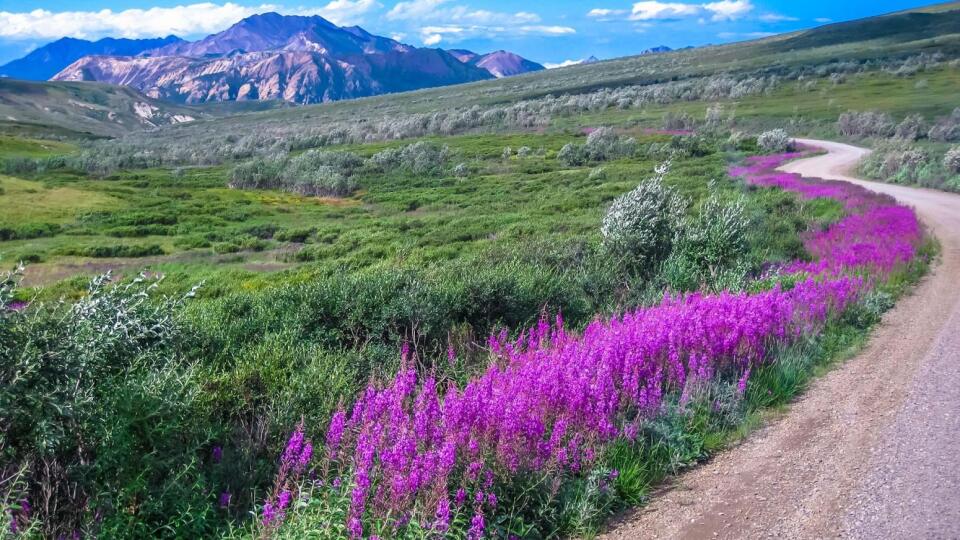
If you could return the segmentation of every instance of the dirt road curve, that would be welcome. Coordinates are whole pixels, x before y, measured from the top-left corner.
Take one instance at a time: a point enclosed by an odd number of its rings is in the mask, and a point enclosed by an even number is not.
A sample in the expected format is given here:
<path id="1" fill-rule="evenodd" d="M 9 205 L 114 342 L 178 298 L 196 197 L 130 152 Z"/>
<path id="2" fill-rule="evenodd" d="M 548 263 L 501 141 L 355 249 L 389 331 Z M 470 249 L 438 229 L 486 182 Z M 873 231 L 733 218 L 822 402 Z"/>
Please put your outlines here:
<path id="1" fill-rule="evenodd" d="M 942 244 L 942 260 L 911 295 L 889 312 L 863 352 L 814 383 L 783 418 L 753 434 L 746 442 L 676 479 L 646 507 L 616 523 L 603 538 L 767 538 L 960 539 L 960 196 L 927 190 L 867 182 L 848 176 L 848 171 L 868 151 L 836 142 L 802 141 L 826 149 L 829 154 L 786 164 L 784 170 L 825 178 L 848 180 L 891 195 L 914 208 Z"/>

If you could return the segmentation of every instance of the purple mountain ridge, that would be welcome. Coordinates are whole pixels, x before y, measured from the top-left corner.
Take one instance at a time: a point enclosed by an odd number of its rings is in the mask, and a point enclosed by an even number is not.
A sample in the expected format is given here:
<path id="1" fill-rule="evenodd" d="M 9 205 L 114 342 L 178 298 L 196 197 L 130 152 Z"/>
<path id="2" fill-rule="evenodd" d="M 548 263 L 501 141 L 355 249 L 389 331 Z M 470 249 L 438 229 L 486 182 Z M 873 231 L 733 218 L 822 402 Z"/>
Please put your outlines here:
<path id="1" fill-rule="evenodd" d="M 136 55 L 146 50 L 153 49 L 181 41 L 178 37 L 172 35 L 164 38 L 148 39 L 122 39 L 106 38 L 93 42 L 86 40 L 66 37 L 47 44 L 34 50 L 21 59 L 12 61 L 0 67 L 0 76 L 26 80 L 46 80 L 80 58 L 90 55 Z"/>
<path id="2" fill-rule="evenodd" d="M 319 16 L 284 16 L 273 12 L 247 17 L 224 31 L 193 42 L 176 42 L 129 56 L 94 55 L 81 58 L 54 75 L 51 80 L 72 81 L 97 81 L 134 87 L 150 97 L 185 103 L 238 100 L 282 100 L 302 104 L 323 102 L 483 80 L 541 69 L 540 65 L 504 51 L 483 55 L 464 61 L 462 57 L 442 49 L 418 48 L 372 34 L 357 26 L 340 27 Z"/>

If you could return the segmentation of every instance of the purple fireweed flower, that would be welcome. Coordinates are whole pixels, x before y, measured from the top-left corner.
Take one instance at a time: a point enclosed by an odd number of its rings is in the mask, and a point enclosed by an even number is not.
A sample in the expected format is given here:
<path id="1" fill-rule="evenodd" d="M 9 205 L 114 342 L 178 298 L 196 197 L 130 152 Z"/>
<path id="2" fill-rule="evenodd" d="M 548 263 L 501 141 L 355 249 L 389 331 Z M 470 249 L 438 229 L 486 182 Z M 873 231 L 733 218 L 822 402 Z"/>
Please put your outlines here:
<path id="1" fill-rule="evenodd" d="M 219 506 L 221 509 L 225 509 L 229 507 L 232 495 L 229 491 L 223 491 L 219 497 Z"/>
<path id="2" fill-rule="evenodd" d="M 304 441 L 304 435 L 302 426 L 298 426 L 289 438 L 287 445 L 282 457 L 282 462 L 289 464 L 293 464 L 297 462 L 303 449 Z"/>
<path id="3" fill-rule="evenodd" d="M 287 509 L 292 498 L 292 493 L 288 490 L 283 490 L 278 497 L 276 506 L 278 510 L 282 511 Z"/>
<path id="4" fill-rule="evenodd" d="M 442 533 L 448 529 L 451 517 L 450 502 L 445 496 L 438 502 L 435 514 L 435 520 L 433 526 L 434 529 Z"/>
<path id="5" fill-rule="evenodd" d="M 473 517 L 471 521 L 471 525 L 468 531 L 468 539 L 473 540 L 479 540 L 484 537 L 485 527 L 484 515 L 478 512 Z"/>
<path id="6" fill-rule="evenodd" d="M 278 513 L 273 504 L 267 501 L 264 505 L 261 516 L 261 522 L 266 526 L 270 526 L 274 524 L 278 517 Z"/>
<path id="7" fill-rule="evenodd" d="M 311 440 L 307 440 L 304 444 L 300 453 L 298 457 L 297 465 L 299 470 L 303 470 L 309 463 L 312 456 L 313 448 Z"/>
<path id="8" fill-rule="evenodd" d="M 218 465 L 222 460 L 222 447 L 218 445 L 219 446 L 214 446 L 211 453 L 213 462 Z"/>
<path id="9" fill-rule="evenodd" d="M 466 500 L 467 495 L 464 488 L 459 488 L 456 493 L 454 501 L 456 506 L 463 506 Z"/>
<path id="10" fill-rule="evenodd" d="M 8 310 L 12 311 L 17 312 L 24 310 L 28 306 L 28 302 L 22 301 L 12 301 L 6 306 Z"/>

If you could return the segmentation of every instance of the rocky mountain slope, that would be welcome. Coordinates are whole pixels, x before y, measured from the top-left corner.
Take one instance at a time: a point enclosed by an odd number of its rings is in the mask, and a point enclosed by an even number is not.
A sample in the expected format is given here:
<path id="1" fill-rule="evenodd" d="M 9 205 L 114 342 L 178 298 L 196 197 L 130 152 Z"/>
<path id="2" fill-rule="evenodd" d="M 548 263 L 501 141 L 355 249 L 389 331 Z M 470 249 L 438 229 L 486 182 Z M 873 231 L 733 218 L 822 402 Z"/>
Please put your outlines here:
<path id="1" fill-rule="evenodd" d="M 463 63 L 479 67 L 487 71 L 495 77 L 500 78 L 531 72 L 540 71 L 546 69 L 543 65 L 526 59 L 514 53 L 502 50 L 486 54 L 480 54 L 467 50 L 456 49 L 447 51 Z"/>
<path id="2" fill-rule="evenodd" d="M 360 27 L 339 27 L 321 17 L 282 16 L 274 12 L 248 17 L 224 31 L 195 42 L 177 42 L 134 56 L 87 56 L 68 66 L 51 79 L 61 81 L 98 81 L 134 87 L 151 97 L 189 104 L 235 100 L 282 100 L 302 104 L 323 102 L 483 80 L 535 69 L 539 65 L 502 51 L 466 63 L 442 49 L 418 48 L 367 32 Z"/>
<path id="3" fill-rule="evenodd" d="M 91 55 L 111 55 L 124 56 L 137 55 L 144 51 L 169 45 L 182 41 L 177 37 L 172 35 L 164 38 L 148 39 L 124 39 L 106 38 L 94 41 L 66 37 L 37 48 L 22 58 L 10 62 L 0 67 L 0 77 L 6 77 L 25 80 L 47 80 L 72 63 L 83 57 Z"/>

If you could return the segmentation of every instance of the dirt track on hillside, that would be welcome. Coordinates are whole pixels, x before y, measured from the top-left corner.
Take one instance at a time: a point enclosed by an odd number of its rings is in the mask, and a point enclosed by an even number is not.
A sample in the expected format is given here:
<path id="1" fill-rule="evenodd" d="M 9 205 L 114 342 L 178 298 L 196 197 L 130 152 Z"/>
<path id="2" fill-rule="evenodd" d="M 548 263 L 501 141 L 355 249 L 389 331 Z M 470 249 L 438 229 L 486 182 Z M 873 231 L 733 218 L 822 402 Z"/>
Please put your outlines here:
<path id="1" fill-rule="evenodd" d="M 862 352 L 815 382 L 783 417 L 754 433 L 744 443 L 717 456 L 714 460 L 677 477 L 654 497 L 649 505 L 615 522 L 602 538 L 865 538 L 960 538 L 960 196 L 928 190 L 867 182 L 849 176 L 849 170 L 868 151 L 836 142 L 802 141 L 826 149 L 829 154 L 788 163 L 782 169 L 810 176 L 847 180 L 893 196 L 916 209 L 921 218 L 942 244 L 941 260 L 915 290 L 886 315 Z"/>

